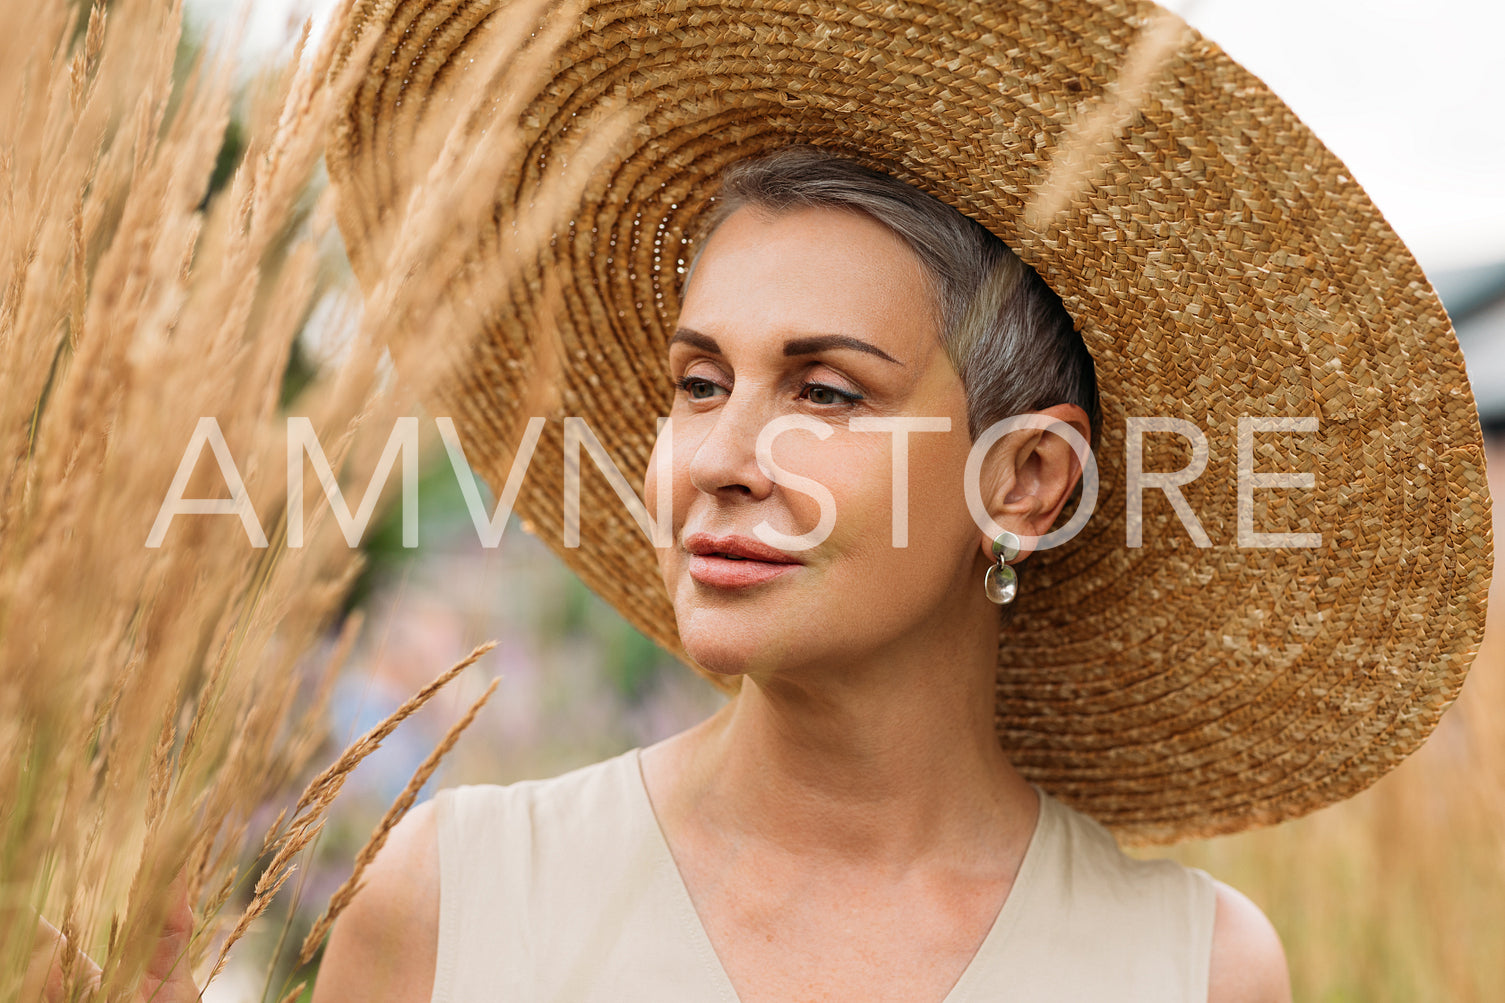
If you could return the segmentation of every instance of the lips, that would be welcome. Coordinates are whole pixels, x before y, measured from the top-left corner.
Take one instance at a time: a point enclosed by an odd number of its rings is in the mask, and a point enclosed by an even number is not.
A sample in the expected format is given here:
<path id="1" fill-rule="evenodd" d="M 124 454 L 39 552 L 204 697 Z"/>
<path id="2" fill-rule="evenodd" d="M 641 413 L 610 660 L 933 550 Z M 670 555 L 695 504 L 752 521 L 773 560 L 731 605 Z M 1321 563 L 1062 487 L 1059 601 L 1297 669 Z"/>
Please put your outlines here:
<path id="1" fill-rule="evenodd" d="M 693 533 L 684 537 L 683 546 L 689 554 L 688 570 L 692 579 L 701 585 L 722 589 L 741 589 L 765 583 L 793 572 L 801 566 L 799 559 L 745 536 L 714 536 L 703 533 Z"/>

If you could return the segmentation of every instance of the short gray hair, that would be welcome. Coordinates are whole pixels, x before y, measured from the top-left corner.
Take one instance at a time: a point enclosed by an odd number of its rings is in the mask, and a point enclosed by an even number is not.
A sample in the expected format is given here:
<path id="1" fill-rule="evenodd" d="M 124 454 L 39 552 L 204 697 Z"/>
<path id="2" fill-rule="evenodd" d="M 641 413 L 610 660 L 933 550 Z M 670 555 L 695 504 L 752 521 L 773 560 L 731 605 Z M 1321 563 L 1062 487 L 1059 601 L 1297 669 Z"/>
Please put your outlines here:
<path id="1" fill-rule="evenodd" d="M 1088 415 L 1094 447 L 1099 439 L 1101 416 L 1093 361 L 1058 296 L 996 236 L 955 209 L 904 182 L 834 154 L 810 146 L 791 146 L 732 164 L 723 171 L 715 202 L 700 231 L 699 248 L 721 222 L 741 207 L 755 207 L 774 214 L 801 208 L 820 207 L 859 210 L 901 237 L 918 257 L 934 291 L 943 346 L 965 389 L 970 436 L 974 439 L 997 420 L 1063 403 L 1078 404 Z"/>

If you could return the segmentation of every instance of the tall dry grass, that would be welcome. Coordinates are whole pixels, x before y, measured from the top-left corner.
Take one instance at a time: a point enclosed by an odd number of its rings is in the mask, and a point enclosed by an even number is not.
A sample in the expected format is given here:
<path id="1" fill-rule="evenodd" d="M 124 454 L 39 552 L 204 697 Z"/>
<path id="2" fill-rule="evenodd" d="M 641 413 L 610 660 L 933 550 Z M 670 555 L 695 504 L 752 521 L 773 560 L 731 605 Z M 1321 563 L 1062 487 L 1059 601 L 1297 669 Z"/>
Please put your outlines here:
<path id="1" fill-rule="evenodd" d="M 446 142 L 500 85 L 457 100 L 458 120 L 432 130 L 434 173 L 417 179 L 378 284 L 361 313 L 356 294 L 322 251 L 332 236 L 330 195 L 314 184 L 331 113 L 353 81 L 330 77 L 336 35 L 255 83 L 247 99 L 246 153 L 227 188 L 205 201 L 237 92 L 233 66 L 218 54 L 177 73 L 182 7 L 172 0 L 116 0 L 89 10 L 64 0 L 0 0 L 0 832 L 0 999 L 18 999 L 41 914 L 100 963 L 110 998 L 129 996 L 156 941 L 174 875 L 183 875 L 198 918 L 189 959 L 202 980 L 279 888 L 319 830 L 345 775 L 399 722 L 483 651 L 479 648 L 326 769 L 266 834 L 249 831 L 254 809 L 287 793 L 319 745 L 332 676 L 358 625 L 348 620 L 328 657 L 310 655 L 330 630 L 361 561 L 333 519 L 317 478 L 305 483 L 306 544 L 288 547 L 287 416 L 308 416 L 348 498 L 364 492 L 397 416 L 416 414 L 469 319 L 443 309 L 449 270 L 457 264 L 454 219 L 490 219 L 496 170 L 515 149 L 516 135 L 494 122 L 483 142 Z M 215 417 L 269 546 L 255 548 L 241 519 L 226 514 L 177 516 L 159 548 L 145 545 L 197 423 Z M 330 348 L 311 382 L 291 401 L 282 400 L 288 358 L 317 306 Z M 477 77 L 526 94 L 543 46 L 520 55 L 525 32 L 491 51 Z M 592 162 L 585 156 L 512 231 L 520 262 Z M 226 477 L 202 454 L 185 497 L 227 497 Z M 82 963 L 66 951 L 55 957 L 73 995 L 86 979 Z M 225 915 L 234 890 L 256 878 L 252 903 L 242 916 Z M 259 879 L 240 863 L 259 848 Z M 609 124 L 593 141 L 609 143 L 617 133 Z M 495 294 L 512 279 L 501 267 Z"/>

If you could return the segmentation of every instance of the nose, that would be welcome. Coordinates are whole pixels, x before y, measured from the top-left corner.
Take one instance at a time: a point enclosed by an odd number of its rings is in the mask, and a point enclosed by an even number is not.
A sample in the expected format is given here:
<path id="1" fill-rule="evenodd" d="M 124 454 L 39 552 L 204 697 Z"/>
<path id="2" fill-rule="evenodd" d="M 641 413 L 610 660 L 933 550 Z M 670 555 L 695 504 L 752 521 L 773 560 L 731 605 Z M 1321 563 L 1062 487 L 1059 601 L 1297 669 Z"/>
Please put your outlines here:
<path id="1" fill-rule="evenodd" d="M 710 422 L 710 429 L 695 447 L 689 466 L 690 479 L 696 489 L 709 495 L 720 497 L 744 496 L 752 500 L 761 500 L 771 493 L 774 483 L 757 464 L 755 446 L 766 416 L 747 399 L 739 401 L 734 392 L 714 413 L 703 417 Z"/>

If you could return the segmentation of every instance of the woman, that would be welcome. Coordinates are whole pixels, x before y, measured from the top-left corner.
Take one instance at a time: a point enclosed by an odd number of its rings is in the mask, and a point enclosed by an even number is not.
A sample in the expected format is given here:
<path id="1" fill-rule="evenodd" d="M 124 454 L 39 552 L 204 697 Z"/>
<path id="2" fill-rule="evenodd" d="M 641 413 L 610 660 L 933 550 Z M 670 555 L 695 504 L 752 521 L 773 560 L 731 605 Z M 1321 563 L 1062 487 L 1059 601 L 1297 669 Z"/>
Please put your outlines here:
<path id="1" fill-rule="evenodd" d="M 672 491 L 674 543 L 658 553 L 685 652 L 706 670 L 742 679 L 737 695 L 708 721 L 652 747 L 550 782 L 447 792 L 405 819 L 330 941 L 316 991 L 318 1000 L 606 999 L 871 1000 L 1013 999 L 1288 1000 L 1281 944 L 1260 911 L 1236 891 L 1170 864 L 1130 861 L 1101 828 L 1030 787 L 1001 751 L 993 718 L 999 610 L 982 585 L 997 560 L 966 506 L 964 480 L 975 425 L 991 415 L 1035 411 L 1091 437 L 1097 408 L 1091 361 L 1054 294 L 980 226 L 904 184 L 809 148 L 793 147 L 734 168 L 689 282 L 666 362 L 676 386 L 670 484 L 649 464 L 646 505 Z M 1010 434 L 988 453 L 980 480 L 990 516 L 1021 539 L 1043 537 L 1068 501 L 1081 469 L 1068 440 L 1035 428 Z M 771 455 L 778 469 L 825 485 L 837 512 L 829 537 L 807 549 L 779 551 L 756 538 L 760 521 L 792 538 L 819 523 L 818 499 L 774 481 L 758 462 L 756 439 L 772 420 L 793 415 L 825 421 L 828 436 L 789 435 Z M 949 418 L 951 431 L 913 435 L 908 446 L 909 545 L 891 547 L 894 435 L 860 430 L 861 418 Z M 988 316 L 967 307 L 990 295 Z"/>
<path id="2" fill-rule="evenodd" d="M 482 233 L 454 287 L 496 273 L 515 218 L 595 113 L 627 107 L 634 119 L 505 308 L 487 316 L 469 361 L 444 392 L 474 463 L 495 488 L 506 483 L 518 430 L 533 413 L 551 417 L 515 510 L 626 617 L 735 697 L 710 720 L 666 741 L 553 780 L 444 793 L 400 824 L 331 937 L 315 992 L 319 1000 L 525 999 L 1282 1000 L 1290 995 L 1279 941 L 1254 905 L 1196 871 L 1127 859 L 1115 845 L 1223 833 L 1292 818 L 1360 791 L 1420 744 L 1456 693 L 1481 636 L 1490 554 L 1480 435 L 1455 339 L 1424 275 L 1341 165 L 1257 79 L 1153 5 L 1092 0 L 895 3 L 738 0 L 622 3 L 588 5 L 516 95 L 524 155 L 502 165 L 494 232 Z M 381 246 L 402 236 L 407 170 L 393 163 L 497 36 L 524 38 L 515 7 L 471 0 L 403 0 L 352 8 L 341 59 L 363 61 L 328 156 L 352 263 L 367 283 L 381 281 Z M 557 478 L 586 440 L 577 419 L 644 489 L 634 516 L 608 477 Z M 667 511 L 667 533 L 651 546 L 645 517 Z M 720 208 L 708 203 L 725 168 L 737 162 Z M 996 424 L 1027 412 L 1044 428 Z"/>

